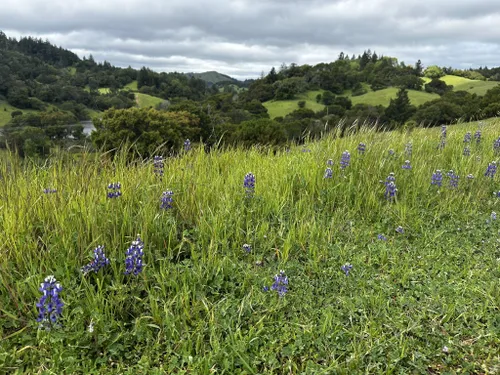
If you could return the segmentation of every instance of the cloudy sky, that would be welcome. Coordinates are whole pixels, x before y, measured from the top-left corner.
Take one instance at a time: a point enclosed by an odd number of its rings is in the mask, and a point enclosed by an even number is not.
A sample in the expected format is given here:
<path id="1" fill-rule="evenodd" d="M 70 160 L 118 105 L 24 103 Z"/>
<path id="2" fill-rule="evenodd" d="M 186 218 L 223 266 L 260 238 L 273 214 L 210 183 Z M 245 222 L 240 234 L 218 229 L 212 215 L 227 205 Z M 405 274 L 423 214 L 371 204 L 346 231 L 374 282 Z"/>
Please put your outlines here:
<path id="1" fill-rule="evenodd" d="M 335 60 L 341 51 L 358 54 L 369 48 L 380 54 L 393 56 L 410 65 L 420 58 L 425 66 L 433 64 L 462 68 L 500 65 L 500 9 L 500 0 L 210 0 L 81 0 L 77 1 L 57 0 L 2 0 L 0 27 L 8 36 L 16 37 L 30 35 L 44 38 L 73 51 L 80 56 L 92 54 L 97 61 L 107 60 L 117 66 L 148 66 L 157 71 L 198 72 L 214 70 L 239 78 L 256 77 L 263 71 L 268 72 L 272 66 L 278 67 L 283 63 L 313 64 Z"/>

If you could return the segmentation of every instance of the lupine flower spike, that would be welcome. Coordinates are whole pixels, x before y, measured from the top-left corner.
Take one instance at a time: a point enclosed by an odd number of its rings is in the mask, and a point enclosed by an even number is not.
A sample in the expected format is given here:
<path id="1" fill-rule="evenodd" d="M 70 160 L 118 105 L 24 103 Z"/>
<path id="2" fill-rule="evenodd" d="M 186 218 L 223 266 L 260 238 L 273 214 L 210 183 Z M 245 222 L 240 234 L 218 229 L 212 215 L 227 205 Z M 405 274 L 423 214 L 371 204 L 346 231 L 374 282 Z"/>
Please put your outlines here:
<path id="1" fill-rule="evenodd" d="M 474 137 L 477 145 L 478 144 L 481 142 L 481 138 L 482 134 L 481 135 L 481 130 L 477 130 L 475 133 Z"/>
<path id="2" fill-rule="evenodd" d="M 109 265 L 110 261 L 109 260 L 106 256 L 104 252 L 104 246 L 98 246 L 98 247 L 94 249 L 94 259 L 88 264 L 81 268 L 81 273 L 86 274 L 92 271 L 96 273 L 102 268 L 108 265 Z"/>
<path id="3" fill-rule="evenodd" d="M 471 132 L 467 132 L 464 136 L 464 138 L 463 142 L 467 144 L 471 142 L 472 136 Z"/>
<path id="4" fill-rule="evenodd" d="M 341 266 L 341 270 L 345 273 L 346 276 L 348 276 L 350 271 L 353 267 L 351 264 L 347 263 Z"/>
<path id="5" fill-rule="evenodd" d="M 349 166 L 350 162 L 350 154 L 348 151 L 344 151 L 342 154 L 340 162 L 340 168 L 343 170 Z"/>
<path id="6" fill-rule="evenodd" d="M 377 237 L 378 239 L 383 241 L 387 241 L 387 237 L 385 235 L 381 234 L 380 233 Z"/>
<path id="7" fill-rule="evenodd" d="M 165 210 L 172 209 L 173 207 L 173 191 L 169 190 L 163 192 L 161 197 L 160 200 L 160 208 Z"/>
<path id="8" fill-rule="evenodd" d="M 184 149 L 186 152 L 190 150 L 191 150 L 191 141 L 188 139 L 187 138 L 184 142 Z"/>
<path id="9" fill-rule="evenodd" d="M 244 180 L 243 186 L 244 186 L 246 194 L 249 197 L 253 196 L 255 189 L 255 181 L 256 183 L 255 175 L 252 173 L 250 172 L 245 175 Z"/>
<path id="10" fill-rule="evenodd" d="M 409 160 L 406 160 L 403 166 L 402 165 L 402 169 L 404 169 L 408 170 L 412 169 L 411 164 Z"/>
<path id="11" fill-rule="evenodd" d="M 161 156 L 155 156 L 153 162 L 154 169 L 154 173 L 160 177 L 160 178 L 163 176 L 164 172 L 164 168 L 163 157 Z"/>
<path id="12" fill-rule="evenodd" d="M 452 188 L 456 188 L 458 187 L 459 177 L 453 170 L 450 170 L 447 175 L 449 178 L 449 187 Z"/>
<path id="13" fill-rule="evenodd" d="M 61 300 L 59 295 L 62 290 L 62 286 L 57 281 L 53 275 L 46 277 L 38 290 L 43 293 L 39 301 L 36 306 L 39 308 L 39 313 L 37 321 L 41 323 L 41 327 L 44 327 L 49 330 L 51 326 L 56 323 L 58 318 L 62 315 L 62 309 L 64 304 Z"/>
<path id="14" fill-rule="evenodd" d="M 366 144 L 364 143 L 359 143 L 358 147 L 357 148 L 357 149 L 360 154 L 364 154 L 366 150 Z"/>
<path id="15" fill-rule="evenodd" d="M 121 190 L 121 185 L 118 181 L 117 183 L 110 183 L 108 186 L 108 190 L 107 197 L 110 198 L 116 198 L 122 195 Z"/>
<path id="16" fill-rule="evenodd" d="M 466 156 L 470 156 L 471 151 L 469 146 L 465 146 L 463 151 L 463 155 Z"/>
<path id="17" fill-rule="evenodd" d="M 439 187 L 443 186 L 442 185 L 442 180 L 443 176 L 441 170 L 437 170 L 433 173 L 431 181 L 431 185 L 435 185 Z"/>
<path id="18" fill-rule="evenodd" d="M 249 244 L 243 244 L 243 249 L 246 253 L 250 253 L 252 249 L 251 245 Z"/>
<path id="19" fill-rule="evenodd" d="M 131 274 L 138 275 L 142 271 L 143 267 L 143 263 L 142 261 L 144 244 L 139 236 L 138 236 L 136 240 L 132 242 L 131 246 L 127 249 L 126 256 L 125 265 L 126 267 L 125 274 Z"/>
<path id="20" fill-rule="evenodd" d="M 497 220 L 497 216 L 496 212 L 492 212 L 491 215 L 491 220 L 493 221 Z"/>
<path id="21" fill-rule="evenodd" d="M 57 190 L 55 189 L 49 188 L 47 188 L 43 190 L 43 193 L 46 194 L 53 194 L 57 192 Z"/>
<path id="22" fill-rule="evenodd" d="M 494 178 L 495 175 L 497 170 L 497 166 L 495 161 L 494 161 L 490 163 L 489 163 L 486 171 L 485 174 L 486 177 Z"/>
<path id="23" fill-rule="evenodd" d="M 327 179 L 327 178 L 330 179 L 333 177 L 333 170 L 330 168 L 326 168 L 325 172 L 324 173 L 324 178 Z"/>
<path id="24" fill-rule="evenodd" d="M 328 166 L 333 166 L 334 163 L 332 159 L 328 159 L 326 163 Z"/>
<path id="25" fill-rule="evenodd" d="M 396 185 L 395 182 L 395 177 L 394 173 L 391 172 L 389 176 L 386 179 L 385 185 L 386 187 L 385 193 L 384 195 L 387 200 L 392 200 L 396 197 L 397 191 Z"/>
<path id="26" fill-rule="evenodd" d="M 495 154 L 498 154 L 500 151 L 500 137 L 496 139 L 493 144 L 493 149 Z"/>
<path id="27" fill-rule="evenodd" d="M 404 234 L 404 228 L 401 226 L 399 226 L 396 228 L 396 232 L 401 233 L 399 234 Z"/>
<path id="28" fill-rule="evenodd" d="M 275 275 L 274 279 L 274 283 L 272 284 L 271 289 L 272 290 L 276 291 L 278 293 L 279 297 L 283 297 L 288 291 L 288 279 L 286 275 L 285 276 L 285 271 L 281 270 L 279 274 Z"/>

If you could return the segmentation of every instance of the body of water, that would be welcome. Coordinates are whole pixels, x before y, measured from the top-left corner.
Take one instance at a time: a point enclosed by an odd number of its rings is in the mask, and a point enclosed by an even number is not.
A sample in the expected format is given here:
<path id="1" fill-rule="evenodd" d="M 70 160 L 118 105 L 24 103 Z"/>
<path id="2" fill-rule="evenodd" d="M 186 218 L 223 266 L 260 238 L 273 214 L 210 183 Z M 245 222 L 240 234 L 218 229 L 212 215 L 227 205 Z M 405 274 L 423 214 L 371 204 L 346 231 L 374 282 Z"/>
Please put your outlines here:
<path id="1" fill-rule="evenodd" d="M 93 121 L 81 121 L 80 123 L 84 128 L 83 132 L 87 135 L 90 135 L 93 130 L 95 130 L 95 128 L 92 122 Z"/>

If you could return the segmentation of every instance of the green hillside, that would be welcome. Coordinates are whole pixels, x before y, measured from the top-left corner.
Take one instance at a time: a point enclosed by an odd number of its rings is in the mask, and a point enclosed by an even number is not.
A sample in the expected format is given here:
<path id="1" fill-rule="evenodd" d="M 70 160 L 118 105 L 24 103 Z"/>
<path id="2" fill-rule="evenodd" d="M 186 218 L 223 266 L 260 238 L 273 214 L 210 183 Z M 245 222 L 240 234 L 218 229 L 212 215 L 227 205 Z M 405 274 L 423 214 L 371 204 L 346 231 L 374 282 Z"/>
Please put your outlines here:
<path id="1" fill-rule="evenodd" d="M 309 108 L 316 112 L 322 110 L 324 107 L 324 105 L 316 102 L 316 95 L 323 91 L 310 91 L 300 95 L 299 94 L 298 99 L 290 100 L 285 100 L 279 101 L 273 100 L 263 103 L 264 107 L 266 107 L 271 118 L 279 117 L 283 117 L 290 113 L 299 108 L 297 103 L 300 101 L 305 101 L 306 103 L 305 108 Z"/>
<path id="2" fill-rule="evenodd" d="M 136 97 L 136 101 L 139 107 L 142 108 L 154 107 L 158 104 L 163 103 L 164 99 L 159 98 L 145 94 L 140 93 L 136 93 L 135 95 Z"/>
<path id="3" fill-rule="evenodd" d="M 137 81 L 135 80 L 125 86 L 124 87 L 125 90 L 135 91 L 139 90 L 138 89 Z"/>
<path id="4" fill-rule="evenodd" d="M 375 106 L 378 105 L 388 106 L 390 102 L 390 99 L 396 98 L 397 93 L 399 89 L 394 87 L 390 87 L 382 90 L 374 91 L 369 92 L 363 95 L 359 96 L 350 97 L 353 105 L 360 104 L 366 104 Z M 408 95 L 412 104 L 418 106 L 426 102 L 431 100 L 438 99 L 440 95 L 428 93 L 423 91 L 408 90 Z"/>
<path id="5" fill-rule="evenodd" d="M 445 76 L 440 78 L 444 82 L 449 85 L 453 85 L 453 91 L 465 91 L 482 96 L 489 90 L 499 85 L 499 82 L 494 81 L 490 81 L 472 80 L 462 77 L 450 75 Z"/>
<path id="6" fill-rule="evenodd" d="M 227 75 L 214 71 L 207 71 L 209 72 L 197 73 L 186 73 L 189 77 L 193 77 L 201 79 L 206 82 L 215 84 L 215 83 L 231 81 L 232 82 L 237 82 L 237 80 Z"/>

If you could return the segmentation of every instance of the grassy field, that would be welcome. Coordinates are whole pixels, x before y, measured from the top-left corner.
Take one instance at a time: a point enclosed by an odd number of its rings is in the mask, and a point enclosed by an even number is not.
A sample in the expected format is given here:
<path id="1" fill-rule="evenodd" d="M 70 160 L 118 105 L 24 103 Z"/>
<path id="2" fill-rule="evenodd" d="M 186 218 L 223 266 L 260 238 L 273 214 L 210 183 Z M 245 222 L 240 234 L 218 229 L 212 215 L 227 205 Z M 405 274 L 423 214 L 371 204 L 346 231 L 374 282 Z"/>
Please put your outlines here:
<path id="1" fill-rule="evenodd" d="M 12 106 L 5 101 L 0 101 L 0 127 L 5 126 L 12 118 L 11 113 L 14 111 L 19 110 L 18 108 Z M 23 109 L 21 110 L 23 113 L 27 113 L 36 112 L 35 110 L 29 110 Z"/>
<path id="2" fill-rule="evenodd" d="M 141 108 L 155 107 L 157 104 L 161 103 L 165 100 L 160 98 L 159 98 L 145 94 L 140 93 L 136 93 L 135 95 L 137 104 Z"/>
<path id="3" fill-rule="evenodd" d="M 309 92 L 299 95 L 297 99 L 293 100 L 286 100 L 278 101 L 274 100 L 262 103 L 267 109 L 270 117 L 273 118 L 283 116 L 283 117 L 297 109 L 299 109 L 298 104 L 299 101 L 305 101 L 306 103 L 305 108 L 311 109 L 316 112 L 322 110 L 324 107 L 324 105 L 316 102 L 316 95 L 323 91 L 309 91 Z"/>
<path id="4" fill-rule="evenodd" d="M 486 121 L 482 127 L 475 123 L 447 127 L 446 147 L 439 149 L 440 129 L 385 133 L 366 131 L 343 139 L 331 137 L 275 154 L 262 148 L 204 152 L 201 146 L 165 161 L 163 179 L 155 175 L 152 161 L 131 163 L 121 154 L 115 160 L 106 155 L 83 154 L 76 160 L 60 153 L 41 165 L 1 154 L 0 217 L 3 230 L 0 252 L 0 373 L 59 374 L 167 374 L 495 374 L 500 370 L 500 259 L 498 244 L 500 222 L 492 218 L 492 211 L 499 211 L 498 174 L 491 178 L 484 175 L 489 163 L 499 158 L 491 146 L 500 133 L 500 122 Z M 41 329 L 36 321 L 40 284 L 50 274 L 61 284 L 62 313 L 50 330 Z M 137 276 L 124 274 L 126 251 L 139 234 L 144 243 L 144 268 Z M 96 273 L 83 274 L 79 269 L 91 261 L 95 247 L 102 244 L 111 263 Z M 463 156 L 463 134 L 482 130 L 481 143 L 472 143 L 470 156 Z M 396 200 L 386 200 L 384 182 L 391 172 L 395 172 Z M 244 175 L 251 171 L 256 175 L 255 192 L 247 198 L 243 185 Z M 121 181 L 123 196 L 107 200 L 107 184 Z M 160 197 L 167 188 L 173 191 L 173 209 L 161 210 Z M 431 176 L 436 169 L 443 170 L 442 188 L 431 184 Z M 282 297 L 270 286 L 284 287 L 284 278 L 273 279 L 282 270 L 289 279 Z M 350 151 L 349 165 L 342 171 L 339 166 L 343 150 Z M 446 174 L 451 169 L 461 177 L 455 189 Z M 333 178 L 323 178 L 328 159 L 333 159 Z M 360 141 L 366 143 L 366 152 L 360 155 L 356 150 Z M 404 153 L 407 143 L 412 141 L 412 154 Z M 405 160 L 410 160 L 413 169 L 402 169 Z M 43 194 L 45 187 L 58 190 L 52 194 Z"/>
<path id="5" fill-rule="evenodd" d="M 466 78 L 448 75 L 441 78 L 446 84 L 454 86 L 453 91 L 465 91 L 482 96 L 489 90 L 499 85 L 499 82 L 489 81 L 471 80 Z"/>
<path id="6" fill-rule="evenodd" d="M 124 89 L 132 91 L 136 91 L 138 90 L 137 81 L 132 81 L 131 83 L 127 84 L 124 88 Z"/>
<path id="7" fill-rule="evenodd" d="M 350 98 L 353 104 L 353 105 L 360 104 L 366 104 L 375 106 L 378 105 L 389 106 L 390 100 L 396 98 L 398 90 L 400 89 L 392 87 L 381 90 L 369 92 L 363 95 L 351 97 Z M 413 105 L 418 106 L 425 103 L 425 102 L 439 98 L 439 95 L 427 93 L 422 91 L 408 90 L 408 96 L 410 100 Z"/>

